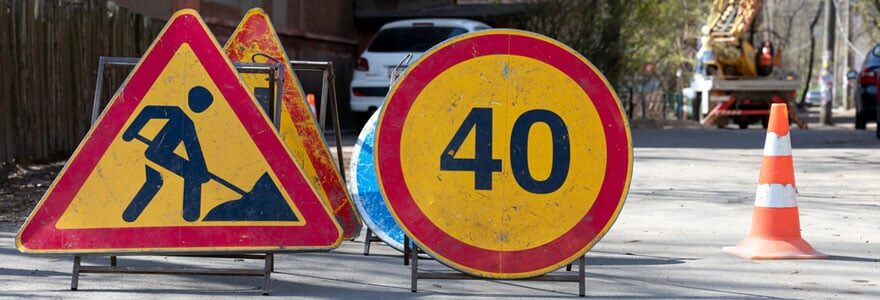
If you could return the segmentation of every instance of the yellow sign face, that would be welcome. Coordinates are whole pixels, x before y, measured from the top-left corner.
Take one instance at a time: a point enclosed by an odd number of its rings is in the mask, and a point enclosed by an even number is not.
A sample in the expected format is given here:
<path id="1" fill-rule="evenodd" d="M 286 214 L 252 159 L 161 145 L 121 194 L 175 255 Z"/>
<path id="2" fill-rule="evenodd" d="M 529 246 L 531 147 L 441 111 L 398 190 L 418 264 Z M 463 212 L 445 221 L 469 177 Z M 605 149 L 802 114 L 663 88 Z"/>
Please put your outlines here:
<path id="1" fill-rule="evenodd" d="M 616 96 L 602 76 L 586 59 L 557 41 L 529 32 L 498 29 L 465 34 L 443 42 L 421 56 L 395 84 L 383 106 L 376 134 L 375 162 L 383 196 L 395 218 L 404 230 L 420 247 L 443 263 L 470 274 L 493 278 L 522 278 L 544 274 L 580 257 L 608 231 L 621 208 L 628 188 L 632 162 L 631 143 L 625 117 Z"/>
<path id="2" fill-rule="evenodd" d="M 411 189 L 413 197 L 426 216 L 441 229 L 457 239 L 480 248 L 510 251 L 522 250 L 554 240 L 572 228 L 592 206 L 598 193 L 596 187 L 603 181 L 605 153 L 604 133 L 597 112 L 588 96 L 573 80 L 557 69 L 544 67 L 545 63 L 527 57 L 494 55 L 470 59 L 451 67 L 432 80 L 417 97 L 409 114 L 429 116 L 444 111 L 444 122 L 437 122 L 436 118 L 411 118 L 407 120 L 401 143 L 407 147 L 401 163 L 406 184 L 419 187 Z M 535 122 L 526 135 L 512 139 L 511 132 L 518 118 L 527 112 L 537 110 L 551 111 L 569 123 L 576 121 L 581 126 L 567 126 L 570 148 L 584 151 L 570 151 L 567 181 L 549 193 L 535 193 L 525 189 L 517 181 L 510 166 L 501 165 L 501 170 L 491 173 L 491 189 L 476 189 L 474 172 L 445 170 L 436 155 L 424 155 L 420 153 L 442 153 L 475 108 L 492 110 L 491 158 L 503 162 L 511 162 L 510 143 L 526 141 L 525 167 L 535 181 L 547 181 L 558 161 L 553 159 L 554 135 L 547 123 Z M 450 155 L 457 159 L 475 159 L 477 132 L 470 130 L 460 147 Z M 443 101 L 455 96 L 454 105 Z M 472 187 L 454 190 L 448 186 Z M 566 101 L 547 101 L 547 99 L 566 99 Z M 431 132 L 430 138 L 425 138 L 425 132 Z M 440 199 L 468 199 L 460 201 Z M 580 201 L 570 201 L 566 199 L 584 199 Z M 450 213 L 456 215 L 454 219 L 449 218 Z M 493 69 L 497 72 L 484 72 Z"/>
<path id="3" fill-rule="evenodd" d="M 319 249 L 335 248 L 341 241 L 341 229 L 309 183 L 256 101 L 195 11 L 183 10 L 174 15 L 109 104 L 22 228 L 17 239 L 18 248 L 24 252 L 54 253 L 195 252 Z"/>
<path id="4" fill-rule="evenodd" d="M 218 226 L 233 225 L 235 221 L 194 222 L 183 219 L 181 198 L 185 195 L 184 178 L 161 165 L 148 159 L 144 154 L 149 148 L 147 143 L 136 140 L 126 141 L 121 131 L 110 145 L 104 157 L 98 162 L 93 175 L 88 178 L 56 226 L 60 228 L 102 228 L 172 226 Z M 278 187 L 278 180 L 253 142 L 228 142 L 233 141 L 250 141 L 250 137 L 226 101 L 215 101 L 205 111 L 197 113 L 181 105 L 192 87 L 197 86 L 204 87 L 216 100 L 221 94 L 188 45 L 184 44 L 174 55 L 166 68 L 160 73 L 160 78 L 174 78 L 170 80 L 157 81 L 146 95 L 133 115 L 141 115 L 146 107 L 175 107 L 183 111 L 186 117 L 192 121 L 205 163 L 210 172 L 242 189 L 249 189 L 264 174 L 269 174 L 273 184 Z M 116 199 L 134 199 L 142 187 L 138 182 L 148 182 L 146 172 L 157 172 L 162 179 L 162 186 L 136 219 L 130 222 L 120 218 L 130 204 Z M 211 179 L 202 185 L 199 211 L 206 212 L 232 199 L 241 198 L 235 191 Z M 139 134 L 148 141 L 154 141 L 161 130 L 169 126 L 169 120 L 158 118 L 146 122 Z M 295 220 L 269 221 L 264 225 L 300 225 L 302 218 L 295 205 L 288 195 L 281 193 L 284 202 L 296 216 Z M 176 145 L 174 153 L 186 159 L 194 158 L 184 148 L 184 142 Z M 115 195 L 112 199 L 96 197 L 91 195 Z M 135 118 L 130 118 L 124 127 L 129 129 Z M 174 76 L 185 72 L 186 76 Z M 206 216 L 202 213 L 199 220 Z"/>
<path id="5" fill-rule="evenodd" d="M 342 226 L 344 239 L 355 239 L 360 233 L 362 225 L 353 206 L 341 175 L 333 161 L 322 134 L 306 101 L 303 91 L 293 70 L 289 64 L 285 64 L 280 115 L 275 117 L 280 120 L 279 127 L 280 134 L 309 181 L 315 188 L 319 196 L 333 211 L 338 223 Z M 268 16 L 259 7 L 248 11 L 239 25 L 231 36 L 224 49 L 231 60 L 237 62 L 254 62 L 258 63 L 285 62 L 289 60 Z M 257 97 L 266 112 L 274 115 L 274 99 L 270 99 L 274 92 L 270 90 L 269 75 L 261 73 L 242 74 L 242 78 Z"/>

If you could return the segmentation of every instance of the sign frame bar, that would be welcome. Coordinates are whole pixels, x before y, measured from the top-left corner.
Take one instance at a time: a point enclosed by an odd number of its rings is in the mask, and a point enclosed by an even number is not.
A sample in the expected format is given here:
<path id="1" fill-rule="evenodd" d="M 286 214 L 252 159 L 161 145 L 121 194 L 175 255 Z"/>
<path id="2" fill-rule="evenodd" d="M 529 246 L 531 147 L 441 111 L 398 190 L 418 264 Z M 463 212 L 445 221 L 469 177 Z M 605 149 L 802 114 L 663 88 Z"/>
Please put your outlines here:
<path id="1" fill-rule="evenodd" d="M 74 255 L 71 282 L 71 290 L 77 290 L 81 273 L 144 274 L 218 275 L 229 276 L 262 276 L 264 280 L 262 287 L 262 295 L 269 295 L 271 279 L 271 274 L 274 270 L 274 253 L 267 252 L 258 254 L 238 253 L 194 255 L 167 255 L 174 256 L 225 258 L 256 259 L 264 260 L 264 267 L 260 269 L 191 268 L 136 267 L 128 266 L 117 266 L 117 255 L 110 255 L 110 266 L 83 266 L 81 262 L 82 255 Z M 288 62 L 295 71 L 318 71 L 323 73 L 322 84 L 321 104 L 318 118 L 320 129 L 323 135 L 326 122 L 327 102 L 330 102 L 331 115 L 337 151 L 337 166 L 345 183 L 345 171 L 342 165 L 343 157 L 338 109 L 335 92 L 335 75 L 333 71 L 334 67 L 332 61 L 304 61 L 292 60 Z M 270 75 L 270 90 L 274 99 L 273 113 L 270 117 L 277 131 L 280 127 L 280 118 L 275 117 L 281 114 L 283 80 L 285 71 L 282 63 L 273 64 L 251 63 L 232 63 L 236 70 L 242 73 L 261 73 Z M 103 110 L 102 101 L 102 91 L 107 67 L 124 67 L 133 68 L 141 59 L 136 57 L 120 57 L 100 56 L 99 60 L 91 116 L 91 124 L 94 125 Z"/>
<path id="2" fill-rule="evenodd" d="M 504 281 L 530 281 L 553 282 L 578 282 L 579 286 L 579 297 L 585 297 L 586 284 L 585 269 L 586 254 L 577 259 L 578 270 L 576 275 L 546 274 L 535 277 L 516 279 L 498 279 L 484 278 L 458 272 L 419 272 L 418 267 L 419 257 L 418 253 L 422 252 L 417 245 L 413 243 L 409 252 L 404 254 L 404 257 L 409 257 L 411 270 L 410 278 L 411 284 L 411 293 L 418 293 L 418 279 L 445 280 L 481 280 Z M 566 271 L 571 271 L 571 263 L 566 267 Z M 405 245 L 408 245 L 408 241 L 405 241 Z"/>
<path id="3" fill-rule="evenodd" d="M 81 256 L 74 256 L 70 291 L 74 291 L 78 290 L 78 286 L 80 274 L 90 273 L 99 274 L 143 274 L 166 275 L 203 275 L 226 276 L 246 276 L 263 277 L 264 282 L 261 288 L 262 295 L 269 295 L 271 280 L 271 274 L 274 270 L 274 253 L 268 252 L 262 255 L 254 254 L 210 255 L 196 256 L 200 257 L 231 258 L 264 260 L 264 265 L 262 269 L 226 268 L 176 268 L 154 267 L 122 266 L 118 266 L 116 256 L 110 256 L 110 266 L 83 266 L 81 262 Z"/>
<path id="4" fill-rule="evenodd" d="M 320 132 L 325 134 L 327 103 L 330 102 L 330 110 L 335 140 L 337 156 L 337 166 L 344 183 L 347 183 L 345 168 L 341 165 L 344 163 L 338 107 L 336 100 L 334 65 L 332 61 L 321 61 L 289 60 L 289 64 L 295 71 L 318 72 L 323 72 L 322 83 L 321 102 L 318 114 L 318 120 Z M 284 69 L 278 64 L 270 64 L 237 62 L 233 64 L 237 71 L 244 73 L 262 73 L 271 75 L 277 70 L 276 76 L 270 76 L 270 89 L 275 95 L 274 114 L 272 119 L 277 130 L 280 126 L 280 119 L 273 117 L 280 114 L 281 104 L 281 91 L 283 81 Z M 139 62 L 140 58 L 134 57 L 123 57 L 101 56 L 99 60 L 92 111 L 91 123 L 94 124 L 102 110 L 101 100 L 104 74 L 107 66 L 116 67 L 133 67 Z"/>
<path id="5" fill-rule="evenodd" d="M 241 253 L 219 254 L 189 255 L 167 255 L 173 256 L 227 258 L 250 259 L 264 260 L 264 267 L 260 269 L 201 268 L 178 268 L 117 266 L 118 259 L 116 255 L 110 255 L 110 266 L 81 266 L 81 255 L 74 255 L 70 290 L 78 290 L 79 276 L 83 273 L 138 274 L 171 274 L 196 275 L 247 276 L 261 276 L 265 279 L 262 288 L 262 295 L 268 295 L 271 282 L 271 274 L 274 270 L 274 253 L 268 252 L 258 254 Z M 269 86 L 271 93 L 270 97 L 274 99 L 273 113 L 270 117 L 276 130 L 280 129 L 280 118 L 275 117 L 281 114 L 282 91 L 284 74 L 283 63 L 272 64 L 250 63 L 234 63 L 233 65 L 238 72 L 245 73 L 262 73 L 270 75 Z M 94 125 L 103 109 L 101 100 L 104 76 L 106 67 L 126 67 L 131 68 L 137 65 L 141 58 L 134 57 L 110 57 L 100 56 L 99 60 L 91 120 L 91 124 Z"/>

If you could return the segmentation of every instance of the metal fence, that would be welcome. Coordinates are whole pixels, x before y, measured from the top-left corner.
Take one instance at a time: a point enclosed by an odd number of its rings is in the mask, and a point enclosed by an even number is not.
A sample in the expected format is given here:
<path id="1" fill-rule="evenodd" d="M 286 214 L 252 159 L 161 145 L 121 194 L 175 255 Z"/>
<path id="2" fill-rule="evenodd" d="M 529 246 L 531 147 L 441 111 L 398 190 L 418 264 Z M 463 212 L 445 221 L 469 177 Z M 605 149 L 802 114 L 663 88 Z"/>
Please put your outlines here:
<path id="1" fill-rule="evenodd" d="M 630 89 L 618 90 L 620 100 L 629 119 L 672 120 L 682 120 L 689 112 L 687 105 L 688 101 L 682 97 L 681 93 L 657 91 L 645 93 L 636 91 Z"/>

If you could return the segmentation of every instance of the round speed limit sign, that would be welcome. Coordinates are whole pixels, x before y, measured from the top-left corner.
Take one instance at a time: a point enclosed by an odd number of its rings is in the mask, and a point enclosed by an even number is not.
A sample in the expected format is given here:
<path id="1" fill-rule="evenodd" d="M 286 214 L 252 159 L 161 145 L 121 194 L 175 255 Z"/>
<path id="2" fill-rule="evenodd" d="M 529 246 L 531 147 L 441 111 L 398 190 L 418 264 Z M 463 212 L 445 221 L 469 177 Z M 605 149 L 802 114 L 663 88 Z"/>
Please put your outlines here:
<path id="1" fill-rule="evenodd" d="M 397 82 L 386 100 L 378 127 L 375 158 L 382 192 L 391 211 L 406 233 L 427 252 L 442 262 L 463 272 L 490 278 L 524 278 L 547 273 L 580 257 L 607 232 L 621 209 L 628 190 L 632 167 L 632 149 L 629 129 L 618 99 L 605 79 L 585 58 L 559 42 L 537 34 L 513 30 L 486 30 L 460 36 L 437 45 L 415 62 Z"/>

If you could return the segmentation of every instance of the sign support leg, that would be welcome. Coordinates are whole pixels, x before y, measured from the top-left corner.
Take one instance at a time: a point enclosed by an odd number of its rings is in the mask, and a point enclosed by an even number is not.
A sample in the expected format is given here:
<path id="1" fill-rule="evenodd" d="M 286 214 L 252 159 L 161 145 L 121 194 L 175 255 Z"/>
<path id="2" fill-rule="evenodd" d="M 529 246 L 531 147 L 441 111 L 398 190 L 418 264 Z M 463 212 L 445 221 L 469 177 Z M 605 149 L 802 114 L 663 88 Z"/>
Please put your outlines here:
<path id="1" fill-rule="evenodd" d="M 322 71 L 322 83 L 321 96 L 320 101 L 321 101 L 318 114 L 318 120 L 320 132 L 325 132 L 326 117 L 326 113 L 328 98 L 328 89 L 329 73 L 326 69 Z"/>
<path id="2" fill-rule="evenodd" d="M 586 255 L 582 256 L 578 259 L 579 268 L 579 272 L 578 276 L 579 280 L 579 296 L 581 297 L 585 297 L 585 285 L 586 287 L 585 280 L 585 256 Z"/>
<path id="3" fill-rule="evenodd" d="M 339 116 L 335 87 L 335 78 L 332 61 L 330 63 L 327 71 L 327 82 L 324 84 L 329 88 L 328 95 L 329 93 L 328 100 L 330 105 L 332 121 L 334 129 L 336 146 L 337 150 L 337 155 L 339 170 L 343 183 L 347 182 L 345 171 L 343 164 L 343 154 Z"/>
<path id="4" fill-rule="evenodd" d="M 417 246 L 413 245 L 410 251 L 411 258 L 412 262 L 411 269 L 411 293 L 417 293 L 418 277 L 418 253 Z"/>
<path id="5" fill-rule="evenodd" d="M 410 264 L 409 259 L 410 261 L 410 254 L 412 250 L 410 246 L 410 242 L 408 236 L 404 235 L 404 254 L 403 256 L 404 266 L 408 266 Z"/>
<path id="6" fill-rule="evenodd" d="M 71 290 L 74 291 L 78 290 L 78 282 L 80 273 L 81 257 L 79 256 L 74 256 L 71 284 Z"/>
<path id="7" fill-rule="evenodd" d="M 461 273 L 439 272 L 431 272 L 421 273 L 418 271 L 419 251 L 419 247 L 414 244 L 409 247 L 409 250 L 405 256 L 412 260 L 410 267 L 411 275 L 411 292 L 416 294 L 418 287 L 418 279 L 449 280 L 491 280 L 489 279 Z M 509 280 L 526 281 L 561 282 L 577 282 L 579 285 L 579 297 L 585 297 L 585 290 L 586 286 L 585 275 L 585 255 L 578 258 L 578 275 L 569 275 L 547 274 L 536 277 L 521 279 L 511 279 Z"/>
<path id="8" fill-rule="evenodd" d="M 253 259 L 264 259 L 264 268 L 256 269 L 218 268 L 192 268 L 188 267 L 180 268 L 156 267 L 116 266 L 117 265 L 105 266 L 83 266 L 81 260 L 81 256 L 74 256 L 71 284 L 71 290 L 78 290 L 78 283 L 80 274 L 87 273 L 112 274 L 144 274 L 193 275 L 236 276 L 252 276 L 257 277 L 262 276 L 264 279 L 262 290 L 263 295 L 268 295 L 271 285 L 271 273 L 274 272 L 274 254 L 268 252 L 262 255 L 242 253 L 243 254 L 216 254 L 186 255 L 167 255 L 170 256 L 193 257 L 218 258 Z"/>
<path id="9" fill-rule="evenodd" d="M 99 59 L 99 63 L 97 73 L 96 85 L 95 90 L 95 95 L 93 99 L 93 103 L 91 119 L 93 124 L 95 122 L 100 114 L 101 100 L 102 88 L 105 69 L 105 57 L 101 56 Z"/>
<path id="10" fill-rule="evenodd" d="M 366 235 L 364 245 L 364 250 L 363 254 L 364 256 L 368 256 L 370 251 L 370 247 L 372 243 L 379 240 L 373 233 L 373 231 L 368 227 L 366 231 Z"/>
<path id="11" fill-rule="evenodd" d="M 275 88 L 274 101 L 274 106 L 272 109 L 272 116 L 271 118 L 276 129 L 280 132 L 281 119 L 280 115 L 282 110 L 283 100 L 284 74 L 285 69 L 283 63 L 278 63 L 275 67 L 275 73 L 276 77 L 274 82 L 270 82 L 270 88 Z M 270 75 L 270 81 L 273 79 Z"/>
<path id="12" fill-rule="evenodd" d="M 266 258 L 270 261 L 266 262 L 269 264 L 269 270 L 270 272 L 274 272 L 274 253 L 266 253 Z M 271 259 L 270 257 L 271 255 Z"/>
<path id="13" fill-rule="evenodd" d="M 264 282 L 262 288 L 262 295 L 266 296 L 269 295 L 271 280 L 271 274 L 274 268 L 274 253 L 266 253 L 265 259 L 265 263 L 263 272 Z"/>
<path id="14" fill-rule="evenodd" d="M 370 251 L 370 245 L 372 241 L 372 230 L 368 228 L 366 232 L 363 255 L 366 256 L 368 256 Z"/>

